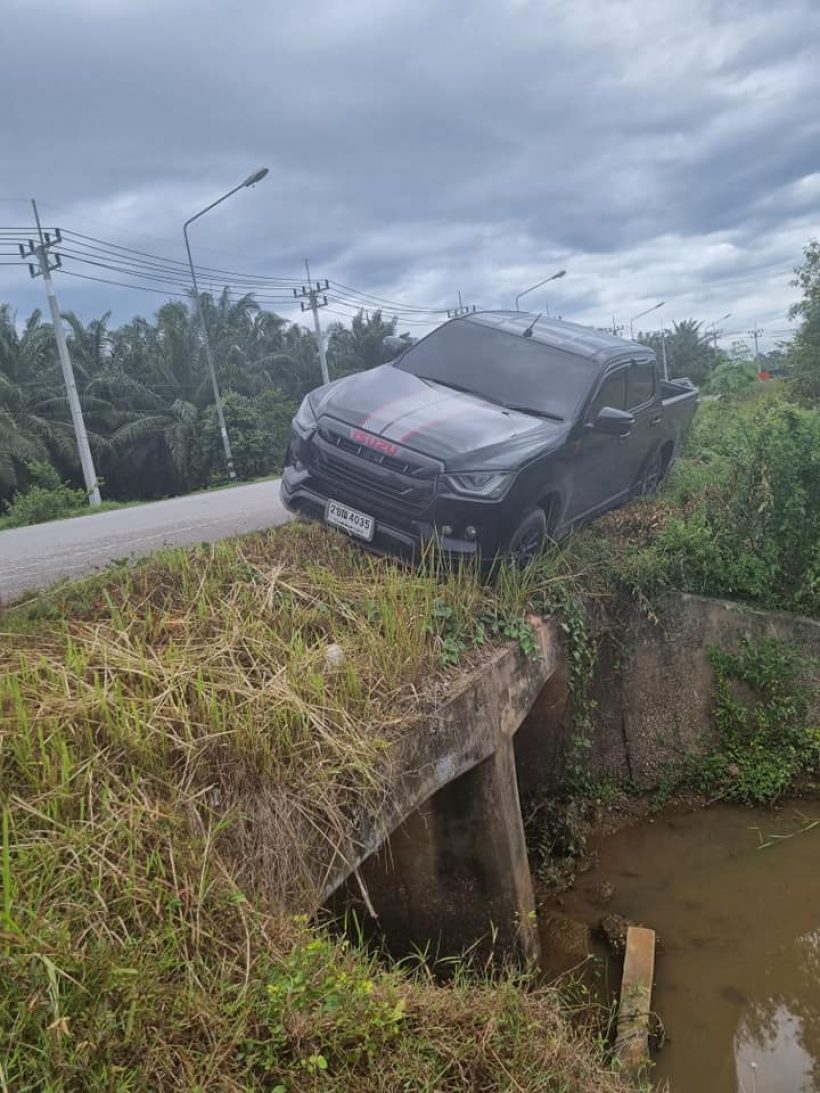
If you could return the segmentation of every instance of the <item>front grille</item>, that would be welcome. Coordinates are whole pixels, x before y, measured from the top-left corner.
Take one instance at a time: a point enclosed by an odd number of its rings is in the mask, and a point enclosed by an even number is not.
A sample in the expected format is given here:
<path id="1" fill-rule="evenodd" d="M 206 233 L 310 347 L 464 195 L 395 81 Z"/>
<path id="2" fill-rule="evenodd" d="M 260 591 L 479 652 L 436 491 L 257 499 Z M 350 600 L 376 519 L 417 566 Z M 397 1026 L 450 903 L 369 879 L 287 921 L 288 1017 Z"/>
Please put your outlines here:
<path id="1" fill-rule="evenodd" d="M 311 470 L 315 477 L 325 482 L 344 500 L 354 491 L 353 503 L 366 504 L 366 499 L 370 497 L 381 500 L 398 511 L 421 512 L 429 503 L 435 494 L 435 481 L 439 468 L 435 462 L 423 456 L 414 457 L 413 453 L 390 455 L 378 452 L 356 442 L 334 429 L 323 425 L 315 435 L 311 448 Z"/>
<path id="2" fill-rule="evenodd" d="M 349 438 L 334 432 L 327 431 L 322 434 L 324 438 L 335 447 L 364 460 L 372 464 L 376 464 L 410 477 L 423 477 L 428 469 L 404 458 L 400 458 L 375 451 Z"/>

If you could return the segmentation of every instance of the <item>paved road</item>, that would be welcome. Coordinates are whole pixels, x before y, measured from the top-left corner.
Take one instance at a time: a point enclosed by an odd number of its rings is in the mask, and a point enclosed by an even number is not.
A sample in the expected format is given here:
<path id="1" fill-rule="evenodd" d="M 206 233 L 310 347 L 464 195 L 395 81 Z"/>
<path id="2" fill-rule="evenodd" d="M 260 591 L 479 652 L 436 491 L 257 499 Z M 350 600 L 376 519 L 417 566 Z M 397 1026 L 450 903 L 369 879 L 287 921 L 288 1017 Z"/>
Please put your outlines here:
<path id="1" fill-rule="evenodd" d="M 166 545 L 183 545 L 218 540 L 243 532 L 260 529 L 285 522 L 289 517 L 279 498 L 279 480 L 272 480 L 187 496 L 86 516 L 44 523 L 30 527 L 0 531 L 0 603 L 10 601 L 26 591 L 42 588 L 62 577 L 79 577 L 90 573 L 116 559 L 142 557 Z"/>

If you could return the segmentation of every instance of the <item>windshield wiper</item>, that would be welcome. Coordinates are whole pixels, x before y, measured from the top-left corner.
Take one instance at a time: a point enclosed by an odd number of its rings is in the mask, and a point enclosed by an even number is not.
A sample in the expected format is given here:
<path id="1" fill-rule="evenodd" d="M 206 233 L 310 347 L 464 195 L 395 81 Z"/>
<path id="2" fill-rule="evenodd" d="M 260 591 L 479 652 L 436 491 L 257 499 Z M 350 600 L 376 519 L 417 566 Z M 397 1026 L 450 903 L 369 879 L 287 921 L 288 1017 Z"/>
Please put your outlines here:
<path id="1" fill-rule="evenodd" d="M 564 421 L 562 417 L 551 412 L 535 408 L 529 406 L 510 404 L 468 387 L 454 382 L 422 376 L 416 377 L 424 382 L 434 384 L 472 395 L 482 400 L 511 411 L 523 413 L 559 422 Z"/>
<path id="2" fill-rule="evenodd" d="M 439 379 L 435 379 L 431 377 L 419 376 L 417 378 L 425 382 L 449 388 L 462 393 L 466 393 L 483 399 L 487 397 L 472 389 L 457 383 Z"/>
<path id="3" fill-rule="evenodd" d="M 548 411 L 523 405 L 516 405 L 506 403 L 502 404 L 509 410 L 560 422 L 564 420 L 561 416 Z"/>

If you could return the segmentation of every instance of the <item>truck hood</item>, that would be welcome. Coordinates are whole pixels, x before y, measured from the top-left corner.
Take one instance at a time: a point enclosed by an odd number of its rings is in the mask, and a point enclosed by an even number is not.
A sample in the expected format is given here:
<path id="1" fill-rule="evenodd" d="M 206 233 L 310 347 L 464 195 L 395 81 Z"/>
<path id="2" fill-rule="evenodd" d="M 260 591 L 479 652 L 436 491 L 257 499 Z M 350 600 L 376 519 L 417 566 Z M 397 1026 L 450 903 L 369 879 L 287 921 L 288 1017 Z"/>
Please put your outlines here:
<path id="1" fill-rule="evenodd" d="M 489 459 L 498 470 L 508 463 L 515 465 L 522 459 L 522 450 L 531 447 L 540 450 L 561 442 L 568 428 L 566 424 L 507 409 L 473 395 L 456 391 L 397 369 L 389 364 L 338 381 L 313 395 L 313 408 L 317 417 L 328 416 L 355 429 L 383 438 L 401 448 L 410 449 L 441 460 L 449 468 L 474 464 L 485 465 Z"/>

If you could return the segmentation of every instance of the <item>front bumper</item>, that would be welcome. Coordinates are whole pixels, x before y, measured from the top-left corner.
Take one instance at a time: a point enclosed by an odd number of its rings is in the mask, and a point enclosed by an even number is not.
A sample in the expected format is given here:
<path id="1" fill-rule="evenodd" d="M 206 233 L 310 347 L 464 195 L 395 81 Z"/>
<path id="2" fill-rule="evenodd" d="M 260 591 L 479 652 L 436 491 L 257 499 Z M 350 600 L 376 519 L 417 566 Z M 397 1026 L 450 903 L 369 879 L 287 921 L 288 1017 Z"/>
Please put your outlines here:
<path id="1" fill-rule="evenodd" d="M 428 511 L 417 516 L 399 513 L 393 508 L 387 509 L 380 501 L 344 486 L 332 484 L 332 494 L 325 484 L 317 481 L 308 469 L 298 469 L 291 465 L 284 469 L 280 490 L 282 501 L 289 510 L 324 523 L 327 502 L 333 499 L 374 517 L 375 530 L 372 542 L 355 539 L 359 544 L 382 553 L 394 554 L 417 562 L 431 548 L 453 559 L 466 560 L 478 557 L 494 557 L 498 547 L 496 536 L 491 532 L 497 518 L 487 510 L 498 508 L 484 503 L 437 500 Z M 474 539 L 457 531 L 472 525 L 478 531 Z M 456 534 L 445 535 L 441 529 L 449 524 Z"/>

